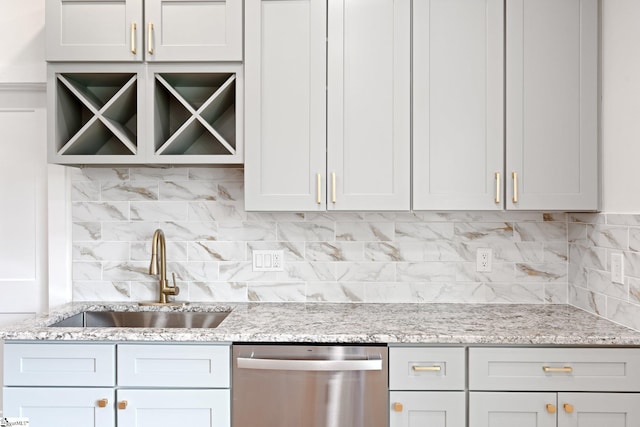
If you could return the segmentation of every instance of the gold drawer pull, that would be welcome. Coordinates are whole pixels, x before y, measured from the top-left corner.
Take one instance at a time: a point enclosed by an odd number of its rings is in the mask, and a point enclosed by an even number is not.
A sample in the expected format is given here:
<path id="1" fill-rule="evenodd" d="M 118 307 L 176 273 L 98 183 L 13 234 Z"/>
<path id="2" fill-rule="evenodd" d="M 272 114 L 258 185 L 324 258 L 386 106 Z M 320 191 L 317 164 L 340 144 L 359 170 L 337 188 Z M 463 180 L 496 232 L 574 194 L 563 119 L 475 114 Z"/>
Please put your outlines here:
<path id="1" fill-rule="evenodd" d="M 99 400 L 98 399 L 97 405 L 98 403 L 98 407 L 103 408 L 105 408 L 108 404 L 108 399 L 104 398 Z"/>
<path id="2" fill-rule="evenodd" d="M 501 181 L 501 176 L 500 172 L 495 172 L 496 190 L 495 199 L 495 203 L 498 204 L 500 203 Z"/>
<path id="3" fill-rule="evenodd" d="M 543 366 L 543 371 L 546 373 L 571 373 L 573 372 L 573 368 L 569 366 L 558 368 L 546 366 Z"/>
<path id="4" fill-rule="evenodd" d="M 547 412 L 551 414 L 557 413 L 556 412 L 556 406 L 553 404 L 547 404 L 546 407 Z"/>
<path id="5" fill-rule="evenodd" d="M 513 196 L 512 200 L 513 204 L 518 203 L 518 175 L 516 171 L 512 172 L 513 186 Z"/>
<path id="6" fill-rule="evenodd" d="M 118 409 L 123 410 L 125 410 L 126 409 L 128 405 L 128 401 L 127 400 L 123 400 L 118 403 Z"/>
<path id="7" fill-rule="evenodd" d="M 135 55 L 137 53 L 136 44 L 136 35 L 137 25 L 134 21 L 131 24 L 131 35 L 130 33 L 131 40 L 131 44 L 130 49 L 131 53 Z"/>
<path id="8" fill-rule="evenodd" d="M 336 196 L 336 173 L 334 172 L 333 171 L 331 175 L 332 179 L 332 189 L 331 200 L 333 204 L 335 204 L 337 199 Z"/>
<path id="9" fill-rule="evenodd" d="M 402 412 L 403 410 L 403 405 L 401 403 L 397 402 L 396 402 L 392 404 L 392 409 L 397 412 Z"/>
<path id="10" fill-rule="evenodd" d="M 568 403 L 563 404 L 564 411 L 570 414 L 574 412 L 574 406 Z"/>
<path id="11" fill-rule="evenodd" d="M 434 372 L 443 370 L 442 369 L 442 367 L 438 365 L 428 366 L 419 366 L 415 365 L 411 367 L 413 371 L 434 371 Z"/>
<path id="12" fill-rule="evenodd" d="M 316 183 L 317 189 L 316 187 L 317 197 L 317 203 L 319 206 L 322 202 L 321 198 L 322 192 L 321 182 L 322 182 L 320 173 L 318 173 L 316 177 Z"/>
<path id="13" fill-rule="evenodd" d="M 147 37 L 148 53 L 152 55 L 154 52 L 154 43 L 153 39 L 154 25 L 153 23 L 149 23 L 148 26 L 148 32 Z"/>

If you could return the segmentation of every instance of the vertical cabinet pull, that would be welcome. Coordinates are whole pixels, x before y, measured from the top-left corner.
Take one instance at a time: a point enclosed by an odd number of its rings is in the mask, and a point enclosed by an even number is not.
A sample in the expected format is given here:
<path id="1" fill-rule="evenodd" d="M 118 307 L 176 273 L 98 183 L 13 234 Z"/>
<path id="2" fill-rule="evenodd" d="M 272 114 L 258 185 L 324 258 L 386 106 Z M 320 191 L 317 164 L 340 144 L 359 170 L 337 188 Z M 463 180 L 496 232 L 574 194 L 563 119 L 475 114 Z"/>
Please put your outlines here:
<path id="1" fill-rule="evenodd" d="M 131 24 L 131 53 L 135 55 L 137 53 L 136 44 L 136 35 L 137 25 L 134 21 Z"/>
<path id="2" fill-rule="evenodd" d="M 103 408 L 105 408 L 108 404 L 108 399 L 104 398 L 99 400 L 98 399 L 97 405 L 98 403 L 98 407 Z"/>
<path id="3" fill-rule="evenodd" d="M 148 26 L 148 38 L 147 36 L 148 52 L 149 54 L 153 54 L 154 52 L 153 33 L 154 27 L 153 23 L 149 23 Z"/>
<path id="4" fill-rule="evenodd" d="M 332 172 L 332 195 L 331 199 L 332 203 L 336 204 L 336 176 L 335 172 Z"/>
<path id="5" fill-rule="evenodd" d="M 556 405 L 552 404 L 547 404 L 546 407 L 547 412 L 551 414 L 552 414 L 556 413 Z"/>
<path id="6" fill-rule="evenodd" d="M 319 206 L 322 202 L 321 197 L 322 192 L 321 183 L 321 175 L 322 174 L 318 173 L 316 178 L 316 185 L 317 199 L 317 203 Z"/>
<path id="7" fill-rule="evenodd" d="M 512 198 L 513 203 L 518 203 L 518 176 L 516 171 L 512 172 L 513 184 L 513 200 Z"/>
<path id="8" fill-rule="evenodd" d="M 495 175 L 496 184 L 495 203 L 498 204 L 500 203 L 500 194 L 501 184 L 500 179 L 501 175 L 500 172 L 496 172 Z"/>
<path id="9" fill-rule="evenodd" d="M 123 410 L 125 410 L 126 409 L 128 405 L 128 401 L 127 400 L 123 400 L 118 403 L 118 409 Z"/>

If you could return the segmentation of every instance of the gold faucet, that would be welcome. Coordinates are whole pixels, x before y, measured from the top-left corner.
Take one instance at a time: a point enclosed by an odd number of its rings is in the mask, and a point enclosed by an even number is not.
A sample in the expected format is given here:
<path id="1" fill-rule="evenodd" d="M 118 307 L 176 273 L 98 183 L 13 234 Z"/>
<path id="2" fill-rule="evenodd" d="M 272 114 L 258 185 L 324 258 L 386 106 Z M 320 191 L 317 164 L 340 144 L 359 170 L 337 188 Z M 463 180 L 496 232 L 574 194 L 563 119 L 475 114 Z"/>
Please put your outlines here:
<path id="1" fill-rule="evenodd" d="M 175 280 L 175 274 L 173 274 L 173 286 L 169 286 L 169 283 L 166 277 L 166 245 L 164 233 L 161 229 L 156 229 L 153 236 L 152 243 L 152 250 L 151 261 L 148 273 L 154 275 L 159 274 L 159 304 L 165 305 L 171 303 L 167 300 L 169 295 L 179 295 L 179 289 L 176 285 Z"/>

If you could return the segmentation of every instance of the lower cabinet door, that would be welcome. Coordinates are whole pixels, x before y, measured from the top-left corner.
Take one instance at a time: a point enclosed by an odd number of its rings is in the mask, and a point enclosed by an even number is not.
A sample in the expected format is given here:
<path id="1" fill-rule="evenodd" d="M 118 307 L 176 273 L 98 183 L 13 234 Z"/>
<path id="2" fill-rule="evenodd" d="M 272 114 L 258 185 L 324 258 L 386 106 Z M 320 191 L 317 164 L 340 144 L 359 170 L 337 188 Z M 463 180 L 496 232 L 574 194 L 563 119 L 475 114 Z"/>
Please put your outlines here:
<path id="1" fill-rule="evenodd" d="M 510 393 L 488 392 L 470 392 L 469 397 L 469 427 L 555 427 L 557 420 L 557 398 L 556 393 L 537 393 L 515 392 Z"/>
<path id="2" fill-rule="evenodd" d="M 5 387 L 3 391 L 3 417 L 28 417 L 30 427 L 111 427 L 115 426 L 114 395 L 113 388 L 33 388 Z"/>
<path id="3" fill-rule="evenodd" d="M 390 427 L 465 427 L 466 418 L 465 413 L 465 392 L 417 392 L 390 392 L 390 399 L 391 408 L 390 417 Z"/>
<path id="4" fill-rule="evenodd" d="M 230 427 L 230 393 L 229 389 L 203 390 L 186 390 L 182 389 L 162 390 L 132 390 L 120 389 L 117 393 L 117 427 L 173 427 L 177 426 L 200 427 Z"/>
<path id="5" fill-rule="evenodd" d="M 640 394 L 618 393 L 558 393 L 558 427 L 635 427 L 640 426 Z"/>

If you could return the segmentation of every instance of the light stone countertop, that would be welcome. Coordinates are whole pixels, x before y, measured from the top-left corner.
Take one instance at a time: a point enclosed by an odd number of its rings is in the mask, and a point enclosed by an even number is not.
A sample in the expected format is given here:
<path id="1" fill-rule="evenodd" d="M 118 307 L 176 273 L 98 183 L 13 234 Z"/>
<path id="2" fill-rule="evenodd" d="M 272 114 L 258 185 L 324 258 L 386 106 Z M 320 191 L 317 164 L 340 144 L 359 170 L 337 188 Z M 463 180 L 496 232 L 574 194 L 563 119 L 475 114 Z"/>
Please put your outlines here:
<path id="1" fill-rule="evenodd" d="M 311 303 L 194 304 L 183 307 L 140 307 L 131 303 L 71 303 L 53 310 L 48 314 L 8 327 L 0 328 L 0 339 L 10 340 L 143 341 L 174 342 L 275 342 L 370 343 L 537 345 L 615 345 L 619 346 L 640 345 L 640 333 L 567 305 L 479 304 L 345 304 Z M 152 310 L 189 311 L 232 311 L 216 329 L 89 328 L 47 326 L 82 311 L 102 311 L 106 310 L 125 311 Z"/>

